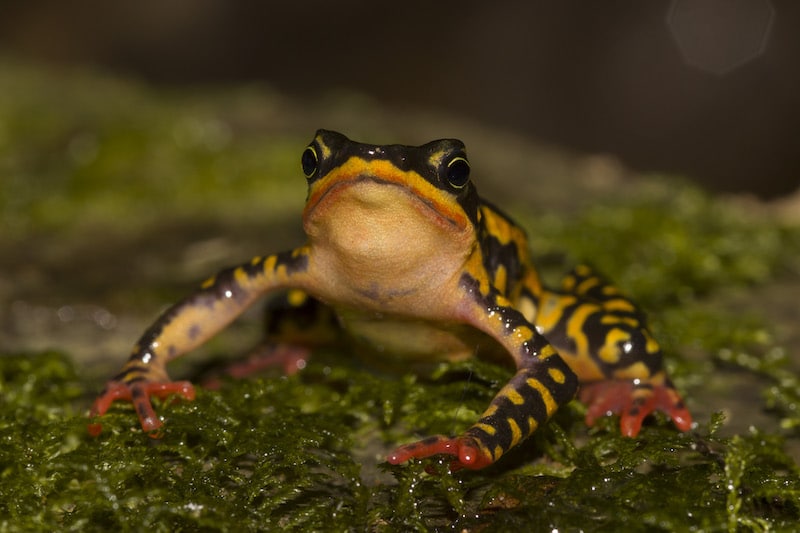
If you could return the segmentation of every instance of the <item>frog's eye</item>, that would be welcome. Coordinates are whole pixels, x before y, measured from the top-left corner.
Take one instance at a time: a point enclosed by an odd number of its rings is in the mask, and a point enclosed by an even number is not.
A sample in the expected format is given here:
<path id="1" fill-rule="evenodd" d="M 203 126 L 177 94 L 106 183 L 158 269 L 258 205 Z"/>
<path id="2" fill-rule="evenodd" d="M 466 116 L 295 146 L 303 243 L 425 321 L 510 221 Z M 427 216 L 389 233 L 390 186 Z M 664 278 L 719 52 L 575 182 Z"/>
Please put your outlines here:
<path id="1" fill-rule="evenodd" d="M 467 160 L 462 156 L 455 157 L 447 164 L 446 175 L 448 182 L 453 188 L 460 189 L 466 186 L 469 180 L 470 166 Z"/>
<path id="2" fill-rule="evenodd" d="M 313 145 L 309 145 L 304 151 L 301 157 L 301 163 L 303 172 L 307 179 L 312 178 L 316 173 L 319 167 L 319 159 L 316 151 Z"/>

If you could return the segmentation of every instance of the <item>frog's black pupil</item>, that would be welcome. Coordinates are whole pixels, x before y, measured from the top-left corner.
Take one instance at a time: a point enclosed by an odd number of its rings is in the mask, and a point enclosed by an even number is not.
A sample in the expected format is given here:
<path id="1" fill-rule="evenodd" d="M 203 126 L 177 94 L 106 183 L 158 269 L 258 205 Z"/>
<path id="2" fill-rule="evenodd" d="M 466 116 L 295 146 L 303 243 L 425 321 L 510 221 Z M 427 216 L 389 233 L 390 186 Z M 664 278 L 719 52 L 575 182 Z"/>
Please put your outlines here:
<path id="1" fill-rule="evenodd" d="M 301 159 L 301 163 L 304 174 L 307 178 L 311 178 L 315 173 L 317 169 L 318 165 L 318 161 L 316 152 L 313 147 L 309 146 L 305 150 L 302 155 Z"/>
<path id="2" fill-rule="evenodd" d="M 470 167 L 468 162 L 462 157 L 457 157 L 448 164 L 447 173 L 447 178 L 450 185 L 456 188 L 461 188 L 465 186 L 469 179 Z"/>

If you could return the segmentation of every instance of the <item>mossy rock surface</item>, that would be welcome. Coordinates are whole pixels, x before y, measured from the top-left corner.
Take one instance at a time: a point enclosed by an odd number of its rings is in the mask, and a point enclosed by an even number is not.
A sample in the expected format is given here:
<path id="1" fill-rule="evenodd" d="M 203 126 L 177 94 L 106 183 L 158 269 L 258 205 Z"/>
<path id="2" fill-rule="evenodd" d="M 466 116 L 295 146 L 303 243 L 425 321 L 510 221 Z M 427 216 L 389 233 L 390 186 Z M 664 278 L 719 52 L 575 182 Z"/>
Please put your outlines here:
<path id="1" fill-rule="evenodd" d="M 393 113 L 354 95 L 335 95 L 324 101 L 297 102 L 259 86 L 209 90 L 161 90 L 89 72 L 55 71 L 5 60 L 0 65 L 0 193 L 0 439 L 0 531 L 357 530 L 705 531 L 794 530 L 800 518 L 800 396 L 797 325 L 800 287 L 800 227 L 777 208 L 753 201 L 712 197 L 676 177 L 630 175 L 608 158 L 578 157 L 471 124 L 422 113 Z M 167 426 L 158 442 L 140 433 L 130 407 L 115 407 L 104 421 L 104 432 L 95 439 L 86 434 L 88 404 L 156 313 L 220 267 L 299 243 L 299 215 L 305 193 L 298 156 L 318 126 L 338 129 L 357 139 L 412 143 L 456 135 L 467 141 L 479 189 L 513 214 L 529 231 L 533 253 L 546 280 L 552 283 L 575 262 L 589 261 L 642 304 L 666 352 L 671 373 L 697 420 L 696 430 L 680 435 L 661 416 L 649 422 L 637 439 L 620 438 L 613 418 L 587 430 L 581 405 L 573 402 L 525 443 L 486 471 L 449 473 L 445 464 L 435 460 L 394 467 L 382 462 L 388 449 L 426 434 L 459 432 L 475 420 L 510 373 L 480 361 L 442 366 L 428 376 L 376 374 L 340 352 L 319 352 L 304 371 L 287 378 L 277 372 L 199 392 L 196 402 L 161 402 L 157 407 Z M 258 339 L 261 318 L 255 310 L 207 346 L 173 365 L 173 377 L 198 379 L 202 371 L 236 357 Z"/>

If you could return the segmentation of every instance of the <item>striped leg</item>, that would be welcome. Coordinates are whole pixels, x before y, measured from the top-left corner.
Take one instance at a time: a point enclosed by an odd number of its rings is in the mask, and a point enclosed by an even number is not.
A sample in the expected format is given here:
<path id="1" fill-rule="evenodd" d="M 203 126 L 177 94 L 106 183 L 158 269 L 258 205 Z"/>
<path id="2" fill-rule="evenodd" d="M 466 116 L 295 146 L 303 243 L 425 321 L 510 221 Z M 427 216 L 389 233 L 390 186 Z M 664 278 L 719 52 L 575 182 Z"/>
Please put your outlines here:
<path id="1" fill-rule="evenodd" d="M 691 416 L 663 368 L 663 356 L 659 345 L 647 327 L 644 316 L 637 306 L 587 266 L 581 265 L 565 277 L 562 292 L 544 291 L 539 300 L 539 313 L 535 321 L 543 330 L 544 334 L 555 346 L 582 382 L 580 399 L 589 406 L 586 421 L 590 426 L 600 417 L 610 413 L 619 414 L 622 434 L 633 437 L 637 435 L 645 417 L 655 411 L 662 411 L 669 415 L 678 429 L 685 431 L 691 428 Z"/>
<path id="2" fill-rule="evenodd" d="M 265 293 L 294 284 L 301 284 L 308 268 L 307 248 L 299 248 L 290 252 L 253 259 L 250 263 L 225 270 L 203 283 L 200 290 L 167 310 L 144 334 L 137 343 L 128 361 L 117 376 L 110 380 L 90 410 L 90 417 L 101 417 L 115 400 L 132 401 L 143 430 L 156 438 L 162 423 L 154 411 L 150 400 L 150 396 L 165 397 L 175 393 L 189 400 L 194 399 L 194 389 L 189 382 L 171 382 L 165 367 L 169 361 L 199 346 L 226 326 Z M 100 423 L 92 423 L 88 429 L 95 436 L 101 431 Z"/>
<path id="3" fill-rule="evenodd" d="M 479 421 L 456 438 L 436 436 L 400 447 L 387 458 L 390 463 L 398 464 L 412 458 L 422 458 L 437 454 L 455 455 L 452 467 L 478 469 L 490 465 L 545 423 L 559 407 L 572 400 L 577 388 L 577 378 L 548 342 L 535 329 L 506 299 L 493 291 L 483 294 L 478 283 L 466 273 L 462 278 L 461 286 L 468 296 L 469 305 L 464 317 L 466 321 L 492 336 L 508 349 L 517 366 L 517 372 L 495 397 Z"/>

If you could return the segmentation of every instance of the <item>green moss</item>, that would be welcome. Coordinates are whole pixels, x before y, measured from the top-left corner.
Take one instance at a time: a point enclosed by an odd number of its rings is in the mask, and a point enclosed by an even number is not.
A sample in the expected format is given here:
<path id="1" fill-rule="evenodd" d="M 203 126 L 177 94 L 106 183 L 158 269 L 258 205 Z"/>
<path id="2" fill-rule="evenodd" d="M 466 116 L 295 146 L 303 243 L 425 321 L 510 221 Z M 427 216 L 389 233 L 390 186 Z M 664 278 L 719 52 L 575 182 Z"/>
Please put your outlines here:
<path id="1" fill-rule="evenodd" d="M 744 208 L 715 200 L 691 185 L 681 183 L 674 178 L 653 177 L 633 196 L 592 205 L 573 217 L 550 215 L 534 219 L 522 212 L 519 216 L 530 230 L 533 251 L 546 268 L 558 263 L 556 270 L 562 272 L 565 265 L 588 261 L 602 272 L 613 273 L 614 282 L 632 293 L 645 308 L 659 308 L 710 294 L 722 287 L 728 288 L 763 282 L 776 276 L 800 269 L 797 253 L 800 246 L 797 228 L 781 227 L 762 214 L 748 214 Z"/>
<path id="2" fill-rule="evenodd" d="M 112 229 L 134 224 L 139 228 L 166 218 L 215 217 L 223 219 L 248 212 L 281 215 L 299 210 L 303 197 L 285 194 L 298 172 L 297 148 L 308 141 L 309 132 L 303 138 L 272 135 L 262 129 L 253 135 L 252 115 L 275 112 L 254 96 L 259 92 L 246 89 L 230 94 L 153 93 L 148 87 L 85 73 L 67 72 L 55 73 L 3 62 L 4 72 L 0 79 L 0 166 L 5 185 L 0 189 L 0 218 L 6 231 L 16 234 L 33 231 L 60 231 L 97 226 Z"/>
<path id="3" fill-rule="evenodd" d="M 296 530 L 344 530 L 352 527 L 382 530 L 426 530 L 449 526 L 507 528 L 524 526 L 530 530 L 684 530 L 690 526 L 704 531 L 789 530 L 800 517 L 800 471 L 781 449 L 781 438 L 756 432 L 721 439 L 716 433 L 720 418 L 691 434 L 679 434 L 663 424 L 646 428 L 638 439 L 623 438 L 607 423 L 586 438 L 577 405 L 568 409 L 500 463 L 484 471 L 449 473 L 445 464 L 434 459 L 406 466 L 381 466 L 385 474 L 362 480 L 362 462 L 380 462 L 386 445 L 427 412 L 440 422 L 422 424 L 424 431 L 460 430 L 458 411 L 479 408 L 496 387 L 497 367 L 475 363 L 470 398 L 464 406 L 463 389 L 444 377 L 463 374 L 458 366 L 432 382 L 378 376 L 343 364 L 333 371 L 326 361 L 311 364 L 305 373 L 290 378 L 272 377 L 228 384 L 219 392 L 201 391 L 196 402 L 159 405 L 167 424 L 163 439 L 154 442 L 135 429 L 132 410 L 121 406 L 105 418 L 104 433 L 95 440 L 85 432 L 86 419 L 71 407 L 88 385 L 80 383 L 68 359 L 58 353 L 3 357 L 1 441 L 0 528 L 11 531 L 50 530 L 257 530 L 281 528 Z M 397 398 L 406 398 L 399 414 L 395 414 Z"/>

